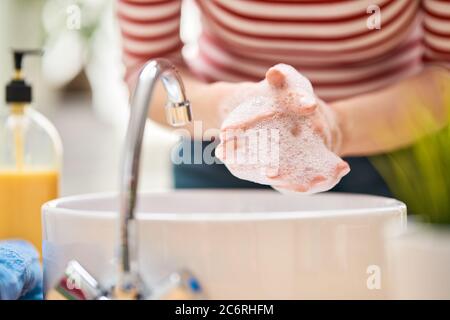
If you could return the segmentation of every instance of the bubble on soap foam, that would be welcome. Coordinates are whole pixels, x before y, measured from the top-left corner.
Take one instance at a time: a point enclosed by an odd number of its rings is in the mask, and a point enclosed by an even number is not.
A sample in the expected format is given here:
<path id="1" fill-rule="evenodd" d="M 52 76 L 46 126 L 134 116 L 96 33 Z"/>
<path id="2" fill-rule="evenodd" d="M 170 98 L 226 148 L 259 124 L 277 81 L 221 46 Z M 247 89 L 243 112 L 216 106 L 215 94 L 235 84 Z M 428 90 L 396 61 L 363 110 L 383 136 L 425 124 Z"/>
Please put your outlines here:
<path id="1" fill-rule="evenodd" d="M 242 101 L 227 117 L 222 124 L 222 129 L 231 126 L 236 126 L 247 121 L 255 117 L 255 115 L 266 113 L 271 111 L 274 109 L 273 102 L 273 98 L 270 97 L 270 95 L 258 95 L 260 96 L 250 97 L 246 100 Z"/>

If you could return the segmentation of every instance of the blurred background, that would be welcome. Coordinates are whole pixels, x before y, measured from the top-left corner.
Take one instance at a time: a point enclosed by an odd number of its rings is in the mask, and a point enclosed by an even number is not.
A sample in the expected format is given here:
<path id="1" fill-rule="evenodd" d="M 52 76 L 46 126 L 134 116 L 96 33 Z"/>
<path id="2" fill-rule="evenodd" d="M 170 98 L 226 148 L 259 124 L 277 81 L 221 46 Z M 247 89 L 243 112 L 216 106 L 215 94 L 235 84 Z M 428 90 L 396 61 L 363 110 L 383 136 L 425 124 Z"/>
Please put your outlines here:
<path id="1" fill-rule="evenodd" d="M 44 48 L 45 54 L 42 58 L 30 57 L 25 60 L 24 68 L 26 79 L 33 84 L 34 107 L 50 119 L 57 128 L 62 138 L 64 147 L 64 158 L 61 190 L 63 195 L 116 190 L 118 183 L 118 172 L 122 143 L 127 123 L 129 92 L 123 80 L 124 69 L 121 62 L 120 35 L 114 16 L 114 0 L 1 0 L 0 5 L 0 82 L 2 86 L 0 97 L 3 104 L 4 98 L 4 85 L 10 80 L 13 70 L 11 48 Z M 171 148 L 177 139 L 163 128 L 149 121 L 144 143 L 141 188 L 146 189 L 170 188 L 172 183 L 169 158 Z M 199 31 L 197 12 L 191 1 L 187 0 L 183 5 L 182 24 L 182 36 L 185 41 L 193 41 Z"/>

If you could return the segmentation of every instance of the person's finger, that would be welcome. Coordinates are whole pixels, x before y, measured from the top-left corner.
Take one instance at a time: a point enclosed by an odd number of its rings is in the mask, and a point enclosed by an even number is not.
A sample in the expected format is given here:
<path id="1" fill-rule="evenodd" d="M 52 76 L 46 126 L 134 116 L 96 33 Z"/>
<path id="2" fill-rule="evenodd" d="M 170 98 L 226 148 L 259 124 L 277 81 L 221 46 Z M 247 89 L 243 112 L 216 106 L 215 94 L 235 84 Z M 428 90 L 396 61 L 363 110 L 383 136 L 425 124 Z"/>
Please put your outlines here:
<path id="1" fill-rule="evenodd" d="M 269 84 L 273 87 L 279 89 L 284 87 L 286 83 L 286 78 L 282 71 L 276 68 L 276 67 L 272 67 L 267 71 L 265 76 Z"/>
<path id="2" fill-rule="evenodd" d="M 350 172 L 350 168 L 349 164 L 345 161 L 342 160 L 341 162 L 336 165 L 335 172 L 335 176 L 336 178 L 340 178 L 344 176 L 348 173 Z"/>

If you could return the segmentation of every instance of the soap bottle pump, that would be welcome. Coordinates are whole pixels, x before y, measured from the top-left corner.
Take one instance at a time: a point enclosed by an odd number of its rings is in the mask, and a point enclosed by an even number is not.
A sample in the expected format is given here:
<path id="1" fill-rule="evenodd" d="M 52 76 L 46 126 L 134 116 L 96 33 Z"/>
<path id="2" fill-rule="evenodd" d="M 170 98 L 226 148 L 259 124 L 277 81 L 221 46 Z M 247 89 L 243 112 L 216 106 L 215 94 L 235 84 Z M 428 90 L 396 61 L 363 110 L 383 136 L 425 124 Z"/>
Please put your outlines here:
<path id="1" fill-rule="evenodd" d="M 15 69 L 13 79 L 6 85 L 6 107 L 0 107 L 0 239 L 14 238 L 23 239 L 29 241 L 41 252 L 42 245 L 41 206 L 46 202 L 58 197 L 62 154 L 61 140 L 58 133 L 49 120 L 30 106 L 32 99 L 32 87 L 24 79 L 22 72 L 22 62 L 25 55 L 40 55 L 41 50 L 13 50 Z"/>

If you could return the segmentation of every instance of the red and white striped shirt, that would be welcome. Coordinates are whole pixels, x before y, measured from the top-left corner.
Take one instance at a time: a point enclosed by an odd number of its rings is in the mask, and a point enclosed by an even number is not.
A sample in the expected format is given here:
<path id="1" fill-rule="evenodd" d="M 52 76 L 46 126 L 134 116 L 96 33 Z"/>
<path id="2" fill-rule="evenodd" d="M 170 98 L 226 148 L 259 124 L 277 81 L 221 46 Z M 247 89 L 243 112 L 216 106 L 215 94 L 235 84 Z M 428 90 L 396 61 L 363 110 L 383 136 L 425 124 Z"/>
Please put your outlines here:
<path id="1" fill-rule="evenodd" d="M 207 81 L 236 81 L 261 80 L 269 67 L 277 63 L 291 64 L 312 81 L 317 96 L 327 101 L 344 98 L 378 89 L 420 71 L 426 62 L 450 63 L 450 1 L 444 0 L 281 0 L 196 0 L 202 15 L 202 33 L 199 39 L 195 56 L 185 59 L 185 63 L 194 74 Z M 180 20 L 181 0 L 119 0 L 117 10 L 123 41 L 124 60 L 129 72 L 149 59 L 163 56 L 178 61 L 183 44 L 180 38 Z M 375 14 L 367 9 L 375 6 L 380 10 L 381 23 L 380 29 L 368 28 L 368 20 Z"/>

